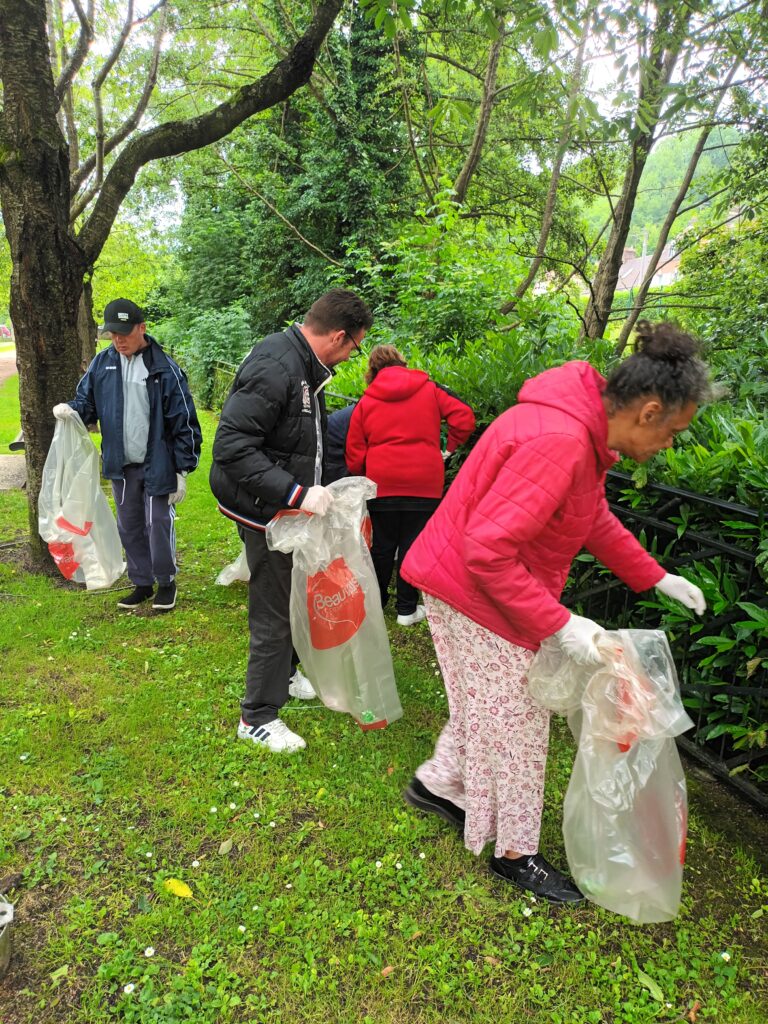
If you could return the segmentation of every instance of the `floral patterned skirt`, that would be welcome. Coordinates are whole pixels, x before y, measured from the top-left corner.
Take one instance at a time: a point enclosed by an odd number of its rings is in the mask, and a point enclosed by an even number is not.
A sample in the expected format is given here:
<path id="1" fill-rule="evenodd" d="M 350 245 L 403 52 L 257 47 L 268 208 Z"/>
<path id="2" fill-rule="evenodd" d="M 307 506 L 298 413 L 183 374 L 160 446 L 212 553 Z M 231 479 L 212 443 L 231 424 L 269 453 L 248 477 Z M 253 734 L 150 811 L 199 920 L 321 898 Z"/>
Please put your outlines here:
<path id="1" fill-rule="evenodd" d="M 507 849 L 530 855 L 538 851 L 549 728 L 549 712 L 536 705 L 528 695 L 526 672 L 535 654 L 498 636 L 432 596 L 424 595 L 427 616 L 448 697 L 450 717 L 439 738 L 432 758 L 419 767 L 415 776 L 433 793 L 466 810 L 465 847 L 478 855 L 489 841 L 495 840 L 495 856 L 502 856 Z"/>

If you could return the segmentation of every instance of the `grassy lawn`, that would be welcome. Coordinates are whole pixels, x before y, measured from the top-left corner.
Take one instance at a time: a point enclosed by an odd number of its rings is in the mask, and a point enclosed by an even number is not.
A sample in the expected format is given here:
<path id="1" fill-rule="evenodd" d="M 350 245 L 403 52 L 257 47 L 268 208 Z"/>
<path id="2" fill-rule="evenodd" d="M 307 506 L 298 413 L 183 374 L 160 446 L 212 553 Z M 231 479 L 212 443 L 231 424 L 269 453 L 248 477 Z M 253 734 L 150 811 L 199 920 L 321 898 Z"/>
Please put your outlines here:
<path id="1" fill-rule="evenodd" d="M 20 548 L 0 549 L 1 722 L 0 737 L 0 887 L 18 908 L 14 958 L 0 990 L 1 1024 L 140 1022 L 144 1024 L 259 1022 L 590 1024 L 685 1021 L 766 1024 L 768 882 L 738 828 L 722 832 L 693 798 L 684 909 L 673 924 L 639 927 L 590 905 L 563 911 L 527 898 L 489 876 L 484 860 L 467 853 L 450 827 L 406 808 L 399 792 L 428 753 L 447 712 L 427 627 L 402 630 L 389 621 L 405 718 L 382 732 L 363 733 L 349 717 L 294 701 L 284 711 L 286 721 L 309 741 L 307 751 L 283 758 L 234 741 L 247 644 L 245 587 L 215 587 L 215 573 L 238 552 L 235 531 L 215 510 L 202 465 L 178 514 L 180 604 L 172 615 L 117 613 L 115 593 L 87 594 L 59 579 L 27 573 Z M 542 849 L 564 866 L 559 814 L 573 752 L 563 722 L 554 723 Z M 25 526 L 24 496 L 0 493 L 0 543 Z M 10 418 L 14 384 L 0 390 L 0 428 Z M 171 878 L 187 883 L 192 896 L 177 896 L 164 885 Z M 204 415 L 208 461 L 214 420 Z"/>

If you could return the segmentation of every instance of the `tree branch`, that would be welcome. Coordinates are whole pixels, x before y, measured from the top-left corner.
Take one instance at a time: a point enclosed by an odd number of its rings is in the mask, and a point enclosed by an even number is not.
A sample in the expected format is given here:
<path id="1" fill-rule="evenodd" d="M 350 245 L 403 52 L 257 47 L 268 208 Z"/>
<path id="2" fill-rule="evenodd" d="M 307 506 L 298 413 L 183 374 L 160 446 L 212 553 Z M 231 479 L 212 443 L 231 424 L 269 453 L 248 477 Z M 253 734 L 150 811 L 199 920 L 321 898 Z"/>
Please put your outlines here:
<path id="1" fill-rule="evenodd" d="M 253 115 L 281 102 L 309 81 L 317 54 L 342 5 L 343 0 L 325 0 L 317 8 L 312 21 L 303 35 L 292 48 L 289 54 L 258 80 L 237 90 L 233 96 L 202 115 L 159 125 L 132 138 L 121 152 L 107 175 L 100 193 L 78 239 L 89 260 L 94 262 L 101 251 L 123 200 L 132 186 L 139 170 L 150 161 L 198 149 L 220 140 Z"/>
<path id="2" fill-rule="evenodd" d="M 80 22 L 80 31 L 77 43 L 61 73 L 55 86 L 54 91 L 57 102 L 61 103 L 74 78 L 84 61 L 94 37 L 93 26 L 94 9 L 95 5 L 94 0 L 89 0 L 87 13 L 83 9 L 79 0 L 71 0 Z"/>
<path id="3" fill-rule="evenodd" d="M 296 226 L 283 215 L 270 201 L 242 176 L 240 172 L 219 153 L 219 158 L 222 162 L 247 191 L 254 195 L 291 230 L 302 243 L 333 265 L 343 269 L 343 265 L 305 237 Z"/>
<path id="4" fill-rule="evenodd" d="M 98 174 L 98 150 L 81 165 L 71 179 L 71 192 L 73 196 L 91 173 L 97 167 L 96 179 L 92 186 L 79 198 L 72 203 L 69 222 L 73 223 L 84 211 L 99 191 L 103 180 L 103 159 L 137 128 L 147 107 L 157 79 L 161 46 L 165 30 L 166 16 L 165 0 L 157 6 L 163 8 L 162 16 L 158 20 L 155 31 L 152 55 L 142 93 L 133 111 L 118 129 L 108 140 L 104 141 L 101 151 L 101 162 L 102 174 Z"/>
<path id="5" fill-rule="evenodd" d="M 500 311 L 503 315 L 510 314 L 533 282 L 546 253 L 546 247 L 554 218 L 554 212 L 562 165 L 570 143 L 573 125 L 578 106 L 578 100 L 581 89 L 585 50 L 590 28 L 592 13 L 591 9 L 586 12 L 585 19 L 576 59 L 570 78 L 567 112 L 556 153 L 547 193 L 536 254 L 530 265 L 527 275 L 519 284 L 512 299 L 501 306 Z"/>
<path id="6" fill-rule="evenodd" d="M 501 14 L 497 23 L 498 36 L 491 44 L 483 86 L 483 90 L 480 109 L 471 145 L 454 186 L 456 201 L 461 205 L 464 201 L 472 178 L 479 164 L 495 100 L 495 90 L 499 61 L 504 42 L 504 15 Z"/>

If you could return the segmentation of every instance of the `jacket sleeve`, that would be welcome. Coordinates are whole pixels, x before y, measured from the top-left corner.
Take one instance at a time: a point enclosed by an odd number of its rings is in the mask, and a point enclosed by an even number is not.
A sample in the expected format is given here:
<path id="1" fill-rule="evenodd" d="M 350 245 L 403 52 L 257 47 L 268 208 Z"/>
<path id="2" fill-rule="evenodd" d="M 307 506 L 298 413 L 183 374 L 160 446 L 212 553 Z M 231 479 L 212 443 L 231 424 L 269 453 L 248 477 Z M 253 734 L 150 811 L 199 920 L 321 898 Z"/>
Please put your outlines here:
<path id="1" fill-rule="evenodd" d="M 516 448 L 502 465 L 490 489 L 479 503 L 468 525 L 464 540 L 464 550 L 467 567 L 477 583 L 505 613 L 513 627 L 539 641 L 551 635 L 567 623 L 570 613 L 523 564 L 520 557 L 520 547 L 533 540 L 558 511 L 568 494 L 579 467 L 589 454 L 584 443 L 575 437 L 544 435 Z"/>
<path id="2" fill-rule="evenodd" d="M 202 440 L 202 435 L 193 399 L 189 390 L 185 373 L 169 358 L 171 373 L 168 384 L 168 392 L 164 406 L 164 424 L 167 437 L 171 443 L 172 451 L 176 472 L 190 472 L 198 467 Z"/>
<path id="3" fill-rule="evenodd" d="M 236 386 L 223 407 L 213 446 L 213 460 L 230 478 L 259 500 L 272 505 L 296 504 L 303 496 L 303 490 L 290 473 L 271 460 L 263 451 L 265 440 L 288 409 L 289 381 L 286 372 L 278 362 L 268 357 L 255 357 L 242 371 Z"/>
<path id="4" fill-rule="evenodd" d="M 656 585 L 665 576 L 665 571 L 659 564 L 643 547 L 630 531 L 629 532 L 610 510 L 604 493 L 601 498 L 589 537 L 585 540 L 585 547 L 604 565 L 633 590 L 639 592 Z"/>
<path id="5" fill-rule="evenodd" d="M 451 453 L 462 444 L 468 440 L 475 428 L 475 416 L 471 407 L 452 392 L 444 387 L 436 384 L 435 392 L 442 419 L 446 420 L 448 425 L 447 451 Z"/>
<path id="6" fill-rule="evenodd" d="M 355 476 L 364 475 L 368 444 L 365 434 L 363 421 L 364 399 L 361 399 L 355 408 L 351 418 L 347 435 L 345 451 L 345 459 L 350 475 Z"/>
<path id="7" fill-rule="evenodd" d="M 94 359 L 77 385 L 75 398 L 68 404 L 77 411 L 84 424 L 88 426 L 96 424 L 99 419 L 96 407 L 93 381 Z"/>

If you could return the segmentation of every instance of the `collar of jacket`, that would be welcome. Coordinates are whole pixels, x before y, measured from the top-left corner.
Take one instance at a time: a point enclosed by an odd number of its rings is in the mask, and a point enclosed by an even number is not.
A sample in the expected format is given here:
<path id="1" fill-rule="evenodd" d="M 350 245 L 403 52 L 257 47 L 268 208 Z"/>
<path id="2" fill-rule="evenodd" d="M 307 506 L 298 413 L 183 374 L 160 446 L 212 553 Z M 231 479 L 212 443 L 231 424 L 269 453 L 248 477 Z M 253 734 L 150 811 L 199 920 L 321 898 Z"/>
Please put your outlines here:
<path id="1" fill-rule="evenodd" d="M 169 368 L 169 363 L 168 358 L 158 341 L 149 334 L 145 334 L 145 338 L 148 343 L 146 347 L 135 354 L 141 354 L 149 374 L 165 371 Z M 110 361 L 119 367 L 120 365 L 120 355 L 114 347 L 114 345 L 110 345 L 110 347 L 106 350 L 109 354 Z"/>
<path id="2" fill-rule="evenodd" d="M 285 332 L 287 337 L 301 354 L 307 366 L 309 382 L 315 392 L 324 386 L 334 376 L 334 371 L 323 364 L 318 358 L 300 329 L 296 324 L 292 324 Z"/>

